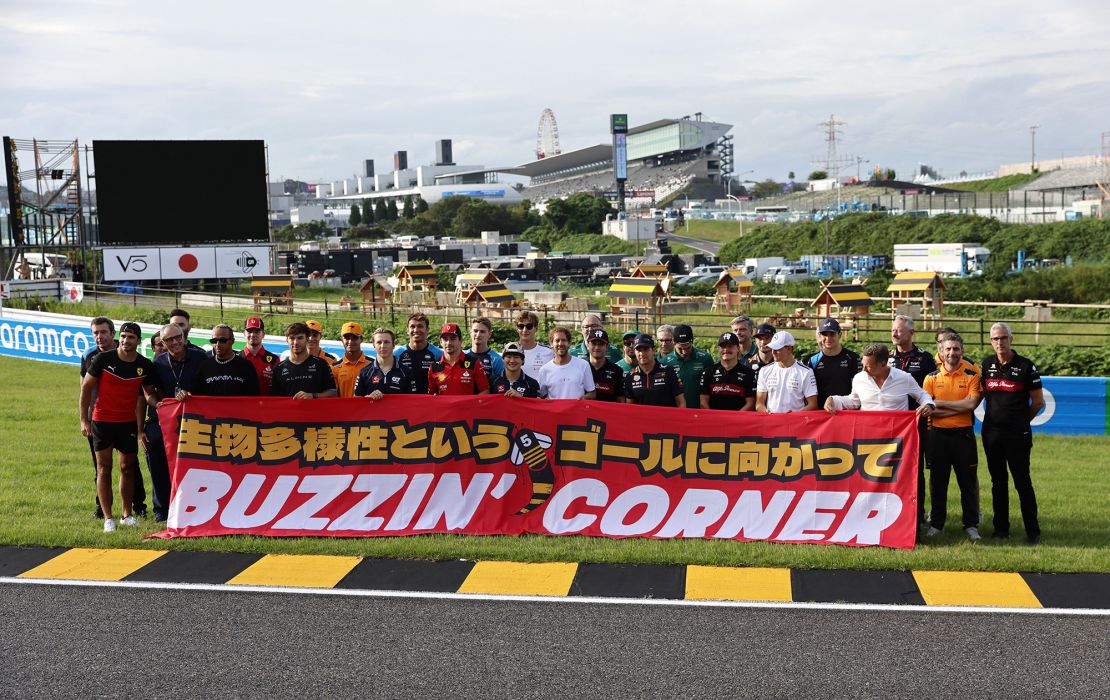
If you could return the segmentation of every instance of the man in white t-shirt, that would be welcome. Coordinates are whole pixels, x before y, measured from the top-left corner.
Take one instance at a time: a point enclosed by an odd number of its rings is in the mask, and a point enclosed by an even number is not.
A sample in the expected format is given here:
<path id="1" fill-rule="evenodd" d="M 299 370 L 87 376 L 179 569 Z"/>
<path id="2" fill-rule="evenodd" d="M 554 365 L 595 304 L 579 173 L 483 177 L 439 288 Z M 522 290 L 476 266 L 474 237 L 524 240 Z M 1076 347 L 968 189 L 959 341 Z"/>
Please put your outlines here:
<path id="1" fill-rule="evenodd" d="M 540 394 L 550 399 L 594 399 L 596 395 L 592 369 L 588 362 L 569 353 L 571 332 L 567 327 L 557 326 L 550 333 L 549 340 L 554 352 L 554 357 L 540 369 L 538 380 L 540 387 Z"/>
<path id="2" fill-rule="evenodd" d="M 776 332 L 768 344 L 774 358 L 774 363 L 764 366 L 758 373 L 756 400 L 756 411 L 771 413 L 781 413 L 818 410 L 817 397 L 818 392 L 813 371 L 807 366 L 796 361 L 793 353 L 795 340 L 791 334 L 785 331 Z"/>
<path id="3" fill-rule="evenodd" d="M 548 346 L 538 342 L 537 337 L 539 330 L 539 317 L 531 311 L 523 310 L 516 315 L 515 320 L 520 340 L 519 345 L 525 356 L 523 371 L 529 376 L 538 380 L 540 369 L 550 361 L 554 356 L 552 349 Z"/>

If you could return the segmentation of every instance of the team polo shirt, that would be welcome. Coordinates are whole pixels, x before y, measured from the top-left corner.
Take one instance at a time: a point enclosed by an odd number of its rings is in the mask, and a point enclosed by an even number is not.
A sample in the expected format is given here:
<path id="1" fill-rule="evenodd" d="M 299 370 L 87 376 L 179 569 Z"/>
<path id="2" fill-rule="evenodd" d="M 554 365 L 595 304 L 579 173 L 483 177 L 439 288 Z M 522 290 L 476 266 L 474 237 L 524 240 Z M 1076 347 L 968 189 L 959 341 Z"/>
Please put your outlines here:
<path id="1" fill-rule="evenodd" d="M 915 345 L 910 351 L 905 352 L 895 351 L 888 361 L 889 365 L 910 374 L 918 385 L 922 386 L 926 376 L 937 369 L 937 365 L 931 354 Z M 918 403 L 912 398 L 909 403 L 909 410 L 917 409 Z"/>
<path id="2" fill-rule="evenodd" d="M 1031 396 L 1029 392 L 1042 389 L 1043 385 L 1038 370 L 1032 361 L 1015 353 L 1010 362 L 1003 365 L 995 356 L 987 357 L 982 364 L 982 386 L 986 401 L 986 411 L 984 419 L 984 426 L 1007 430 L 1028 431 L 1030 427 L 1029 409 Z"/>
<path id="3" fill-rule="evenodd" d="M 504 363 L 499 353 L 491 348 L 483 352 L 476 352 L 471 349 L 463 351 L 480 361 L 484 370 L 491 381 L 504 373 Z"/>
<path id="4" fill-rule="evenodd" d="M 345 353 L 342 359 L 332 365 L 331 368 L 340 399 L 354 397 L 354 388 L 358 376 L 363 369 L 371 364 L 371 360 L 363 352 L 355 362 L 348 361 Z"/>
<path id="5" fill-rule="evenodd" d="M 541 368 L 554 358 L 554 350 L 549 346 L 538 342 L 537 345 L 530 349 L 522 349 L 525 359 L 521 370 L 533 378 L 539 380 Z"/>
<path id="6" fill-rule="evenodd" d="M 817 395 L 816 383 L 811 368 L 796 361 L 787 367 L 774 363 L 762 367 L 757 378 L 757 392 L 767 393 L 766 405 L 770 413 L 782 413 L 800 411 L 805 408 L 808 397 Z"/>
<path id="7" fill-rule="evenodd" d="M 153 362 L 139 354 L 134 361 L 125 361 L 120 358 L 117 351 L 106 351 L 94 357 L 86 372 L 97 379 L 97 399 L 91 419 L 100 422 L 136 422 L 136 404 L 143 385 L 155 385 Z"/>
<path id="8" fill-rule="evenodd" d="M 195 347 L 185 347 L 185 359 L 180 361 L 173 358 L 170 353 L 164 353 L 155 358 L 153 362 L 156 384 L 163 398 L 173 398 L 179 390 L 193 392 L 196 384 L 196 378 L 200 368 L 208 360 L 209 356 L 205 351 Z"/>
<path id="9" fill-rule="evenodd" d="M 208 358 L 200 367 L 196 376 L 192 393 L 199 396 L 215 396 L 219 397 L 238 396 L 260 396 L 258 379 L 254 366 L 241 355 L 235 354 L 226 362 L 221 362 L 214 356 Z"/>
<path id="10" fill-rule="evenodd" d="M 748 351 L 739 354 L 738 362 L 750 368 L 752 360 L 758 355 L 758 346 L 753 340 L 751 343 Z"/>
<path id="11" fill-rule="evenodd" d="M 360 397 L 365 397 L 378 390 L 385 394 L 408 394 L 417 393 L 416 385 L 410 372 L 396 363 L 391 366 L 388 372 L 383 371 L 379 363 L 375 361 L 363 367 L 356 378 L 353 388 L 353 396 Z"/>
<path id="12" fill-rule="evenodd" d="M 826 355 L 820 351 L 811 356 L 808 363 L 814 374 L 818 392 L 818 406 L 823 407 L 827 398 L 836 395 L 847 395 L 851 393 L 853 377 L 862 370 L 861 357 L 852 351 L 842 347 L 841 352 L 836 355 Z"/>
<path id="13" fill-rule="evenodd" d="M 595 387 L 595 400 L 614 402 L 621 400 L 624 395 L 624 380 L 625 372 L 615 363 L 608 359 L 599 369 L 591 366 Z"/>
<path id="14" fill-rule="evenodd" d="M 511 389 L 515 391 L 525 398 L 539 398 L 540 394 L 540 386 L 538 382 L 521 371 L 520 377 L 516 380 L 510 380 L 503 374 L 492 381 L 490 385 L 491 393 L 498 394 L 504 394 Z"/>
<path id="15" fill-rule="evenodd" d="M 454 364 L 449 363 L 445 357 L 433 364 L 427 373 L 428 393 L 435 395 L 473 395 L 489 389 L 489 384 L 484 370 L 477 359 L 466 354 L 462 354 L 458 362 Z"/>
<path id="16" fill-rule="evenodd" d="M 570 355 L 589 361 L 589 349 L 586 342 L 584 341 L 568 349 Z M 607 347 L 606 354 L 606 359 L 614 363 L 621 361 L 623 355 L 620 349 L 611 344 Z"/>
<path id="17" fill-rule="evenodd" d="M 959 401 L 972 395 L 977 396 L 981 395 L 980 374 L 976 368 L 967 368 L 962 361 L 953 371 L 948 371 L 943 365 L 926 377 L 923 387 L 935 400 L 948 401 Z M 944 417 L 929 417 L 933 428 L 965 428 L 973 426 L 974 418 L 972 411 Z"/>
<path id="18" fill-rule="evenodd" d="M 635 369 L 636 369 L 636 365 L 632 364 L 627 358 L 623 357 L 618 363 L 617 361 L 617 365 L 626 375 L 630 373 Z"/>
<path id="19" fill-rule="evenodd" d="M 699 382 L 699 394 L 708 396 L 709 408 L 717 410 L 743 410 L 749 397 L 754 398 L 756 390 L 756 373 L 748 367 L 739 363 L 731 369 L 727 369 L 719 362 L 704 371 Z"/>
<path id="20" fill-rule="evenodd" d="M 674 367 L 684 388 L 686 404 L 688 408 L 699 408 L 700 394 L 700 382 L 705 370 L 713 365 L 713 360 L 709 353 L 694 347 L 691 355 L 687 358 L 683 358 L 679 355 L 677 350 L 661 358 L 660 363 Z"/>
<path id="21" fill-rule="evenodd" d="M 409 372 L 416 387 L 416 393 L 424 394 L 428 392 L 428 385 L 427 381 L 428 371 L 433 364 L 443 357 L 443 350 L 431 344 L 420 350 L 415 350 L 406 345 L 394 349 L 394 357 L 397 364 Z"/>
<path id="22" fill-rule="evenodd" d="M 257 353 L 252 353 L 249 347 L 245 347 L 241 352 L 242 356 L 251 363 L 255 370 L 257 375 L 261 395 L 269 395 L 269 389 L 274 367 L 280 362 L 278 356 L 261 345 Z"/>
<path id="23" fill-rule="evenodd" d="M 631 399 L 637 404 L 670 407 L 676 407 L 676 397 L 684 393 L 682 384 L 674 367 L 663 365 L 656 361 L 651 371 L 647 373 L 638 367 L 624 377 L 624 391 L 626 398 Z"/>
<path id="24" fill-rule="evenodd" d="M 102 352 L 95 346 L 83 356 L 80 367 L 80 377 L 83 379 L 88 372 L 93 360 Z M 95 407 L 97 396 L 97 389 L 94 384 L 90 402 L 90 412 L 87 418 L 91 419 L 92 412 Z M 115 352 L 115 348 L 106 352 Z M 148 408 L 148 414 L 154 409 Z"/>
<path id="25" fill-rule="evenodd" d="M 270 395 L 292 397 L 301 391 L 318 394 L 336 389 L 331 367 L 326 361 L 316 356 L 310 355 L 299 365 L 288 359 L 279 363 L 274 371 L 271 382 Z"/>
<path id="26" fill-rule="evenodd" d="M 762 368 L 775 363 L 773 356 L 766 361 L 763 360 L 761 355 L 757 352 L 750 360 L 748 366 L 755 372 L 757 376 Z"/>

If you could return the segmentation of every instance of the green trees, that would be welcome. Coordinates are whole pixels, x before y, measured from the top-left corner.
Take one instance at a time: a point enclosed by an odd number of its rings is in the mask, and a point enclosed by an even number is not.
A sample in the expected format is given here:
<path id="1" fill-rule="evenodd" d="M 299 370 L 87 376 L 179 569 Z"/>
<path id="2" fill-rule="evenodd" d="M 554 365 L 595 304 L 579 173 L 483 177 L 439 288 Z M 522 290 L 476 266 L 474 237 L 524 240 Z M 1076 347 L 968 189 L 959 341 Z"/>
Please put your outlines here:
<path id="1" fill-rule="evenodd" d="M 362 223 L 368 225 L 373 225 L 375 222 L 374 209 L 372 201 L 368 198 L 362 200 L 361 213 Z"/>
<path id="2" fill-rule="evenodd" d="M 377 222 L 384 222 L 389 220 L 387 206 L 384 200 L 379 198 L 375 201 L 374 208 L 374 217 Z"/>
<path id="3" fill-rule="evenodd" d="M 828 175 L 827 171 L 821 170 L 815 170 L 808 175 L 807 180 L 811 181 L 828 179 Z"/>
<path id="4" fill-rule="evenodd" d="M 352 204 L 350 208 L 350 213 L 348 218 L 348 222 L 352 228 L 361 225 L 362 220 L 360 208 L 358 204 Z"/>
<path id="5" fill-rule="evenodd" d="M 396 221 L 399 217 L 399 213 L 396 201 L 391 199 L 388 203 L 387 208 L 387 213 L 386 220 L 391 221 Z"/>
<path id="6" fill-rule="evenodd" d="M 425 200 L 418 195 L 415 204 L 415 213 L 420 214 L 428 211 L 429 206 Z"/>
<path id="7" fill-rule="evenodd" d="M 415 210 L 411 196 L 406 196 L 403 203 L 402 216 L 405 219 L 412 219 L 415 215 Z"/>
<path id="8" fill-rule="evenodd" d="M 565 233 L 600 233 L 606 216 L 617 212 L 607 199 L 585 193 L 576 193 L 565 199 L 556 199 L 548 202 L 542 221 L 546 226 Z"/>

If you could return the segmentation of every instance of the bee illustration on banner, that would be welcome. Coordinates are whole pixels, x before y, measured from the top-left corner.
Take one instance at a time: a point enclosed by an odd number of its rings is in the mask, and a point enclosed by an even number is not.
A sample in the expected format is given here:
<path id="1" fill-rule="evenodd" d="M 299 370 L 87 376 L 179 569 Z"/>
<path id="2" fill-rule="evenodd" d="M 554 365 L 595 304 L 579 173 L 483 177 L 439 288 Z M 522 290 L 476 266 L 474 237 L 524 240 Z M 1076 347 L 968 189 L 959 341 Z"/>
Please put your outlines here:
<path id="1" fill-rule="evenodd" d="M 523 464 L 527 466 L 532 486 L 532 496 L 529 502 L 517 512 L 517 515 L 524 515 L 544 504 L 550 497 L 554 488 L 554 474 L 551 463 L 545 450 L 551 447 L 553 441 L 550 436 L 527 429 L 521 429 L 514 438 L 510 458 L 511 463 L 517 466 Z"/>

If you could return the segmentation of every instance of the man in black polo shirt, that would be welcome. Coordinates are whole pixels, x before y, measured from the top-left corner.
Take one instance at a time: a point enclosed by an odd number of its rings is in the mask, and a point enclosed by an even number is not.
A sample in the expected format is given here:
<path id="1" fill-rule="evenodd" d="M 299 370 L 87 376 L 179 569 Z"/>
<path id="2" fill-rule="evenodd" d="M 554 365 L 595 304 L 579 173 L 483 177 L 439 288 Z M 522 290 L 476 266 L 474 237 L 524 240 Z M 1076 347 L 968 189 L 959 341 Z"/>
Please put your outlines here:
<path id="1" fill-rule="evenodd" d="M 327 361 L 309 353 L 308 344 L 309 327 L 305 323 L 297 322 L 287 326 L 286 335 L 291 355 L 277 365 L 272 376 L 270 391 L 270 396 L 283 396 L 299 399 L 333 398 L 338 395 L 331 367 Z"/>
<path id="2" fill-rule="evenodd" d="M 409 339 L 407 345 L 397 347 L 394 351 L 394 355 L 397 365 L 405 369 L 411 376 L 416 388 L 416 394 L 428 394 L 428 369 L 443 356 L 443 350 L 428 342 L 429 320 L 425 314 L 417 312 L 411 315 L 407 321 L 407 331 Z"/>
<path id="3" fill-rule="evenodd" d="M 775 326 L 767 323 L 763 323 L 757 327 L 754 334 L 756 351 L 749 360 L 748 365 L 758 377 L 758 373 L 761 368 L 775 363 L 773 352 L 769 347 L 769 344 L 776 332 Z"/>
<path id="4" fill-rule="evenodd" d="M 416 394 L 416 388 L 412 375 L 398 364 L 394 356 L 396 336 L 390 328 L 380 327 L 372 332 L 372 341 L 376 356 L 369 364 L 361 369 L 355 380 L 353 392 L 354 397 L 366 397 L 375 401 L 382 399 L 386 394 Z"/>
<path id="5" fill-rule="evenodd" d="M 656 359 L 654 339 L 648 334 L 639 334 L 633 342 L 637 365 L 624 379 L 625 402 L 633 404 L 685 408 L 685 399 L 682 385 L 674 368 L 660 364 Z"/>
<path id="6" fill-rule="evenodd" d="M 622 402 L 624 394 L 624 371 L 617 363 L 612 361 L 609 351 L 610 344 L 607 332 L 601 328 L 596 328 L 587 333 L 585 340 L 589 353 L 588 360 L 591 366 L 595 387 L 595 400 L 613 402 Z"/>
<path id="7" fill-rule="evenodd" d="M 235 396 L 258 396 L 260 392 L 257 372 L 251 362 L 234 351 L 234 332 L 228 324 L 220 324 L 214 327 L 210 341 L 214 353 L 199 367 L 191 395 L 228 397 Z"/>
<path id="8" fill-rule="evenodd" d="M 505 345 L 501 355 L 504 365 L 504 372 L 490 382 L 490 393 L 502 395 L 513 398 L 540 398 L 540 386 L 537 380 L 530 377 L 523 372 L 523 364 L 525 360 L 524 350 L 518 342 L 510 342 Z"/>
<path id="9" fill-rule="evenodd" d="M 813 369 L 818 392 L 818 405 L 823 407 L 829 396 L 845 396 L 852 394 L 852 384 L 854 376 L 862 370 L 862 362 L 859 355 L 844 347 L 841 342 L 842 330 L 837 320 L 832 318 L 826 318 L 819 323 L 817 340 L 820 350 L 809 358 L 809 366 Z"/>
<path id="10" fill-rule="evenodd" d="M 719 337 L 720 361 L 709 367 L 703 372 L 700 382 L 700 406 L 704 409 L 727 410 L 742 410 L 755 411 L 756 376 L 754 371 L 740 362 L 740 339 L 735 333 L 727 332 Z"/>
<path id="11" fill-rule="evenodd" d="M 88 370 L 96 356 L 103 352 L 116 351 L 118 344 L 115 339 L 115 328 L 114 323 L 109 317 L 102 316 L 92 319 L 90 326 L 95 345 L 82 358 L 80 368 L 80 376 L 82 383 Z M 145 517 L 147 513 L 145 502 L 146 492 L 140 469 L 136 468 L 135 472 L 133 496 L 133 512 L 140 517 Z M 94 470 L 94 488 L 97 480 L 97 468 L 96 451 L 93 445 L 93 439 L 91 435 L 87 437 Z M 98 495 L 94 497 L 96 504 L 93 518 L 102 519 L 103 515 Z M 95 408 L 97 394 L 95 386 L 91 398 L 91 404 Z M 87 418 L 91 420 L 91 409 Z"/>
<path id="12" fill-rule="evenodd" d="M 1017 354 L 1012 348 L 1012 332 L 1006 323 L 995 323 L 990 329 L 990 339 L 996 354 L 983 360 L 982 377 L 986 408 L 982 429 L 983 447 L 992 481 L 994 538 L 1008 538 L 1010 533 L 1009 518 L 1009 492 L 1007 464 L 1018 495 L 1028 543 L 1039 544 L 1041 536 L 1036 498 L 1030 475 L 1030 456 L 1032 444 L 1031 421 L 1044 406 L 1043 387 L 1038 370 L 1030 360 Z"/>
<path id="13" fill-rule="evenodd" d="M 896 351 L 889 356 L 888 364 L 910 374 L 919 386 L 923 386 L 925 378 L 937 368 L 933 355 L 913 344 L 914 330 L 914 320 L 906 315 L 897 315 L 892 323 L 891 334 L 892 342 Z M 923 418 L 918 422 L 919 442 L 918 479 L 917 490 L 917 509 L 919 532 L 928 527 L 925 512 L 925 451 L 927 428 L 927 420 Z M 919 404 L 911 398 L 909 402 L 909 410 L 915 410 Z"/>

